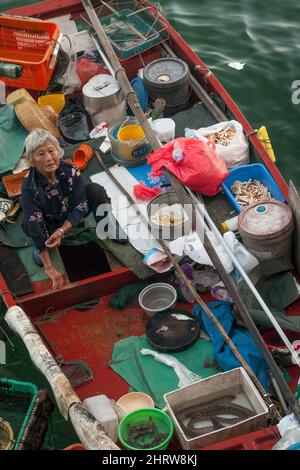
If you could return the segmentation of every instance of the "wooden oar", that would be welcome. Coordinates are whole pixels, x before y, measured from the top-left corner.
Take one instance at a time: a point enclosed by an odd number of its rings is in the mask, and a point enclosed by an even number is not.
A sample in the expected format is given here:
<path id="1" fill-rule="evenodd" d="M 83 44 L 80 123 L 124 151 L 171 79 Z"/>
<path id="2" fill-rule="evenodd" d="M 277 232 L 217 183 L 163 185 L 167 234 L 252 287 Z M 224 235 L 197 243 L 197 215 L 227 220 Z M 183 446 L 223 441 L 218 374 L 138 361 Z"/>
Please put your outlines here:
<path id="1" fill-rule="evenodd" d="M 21 337 L 30 355 L 31 359 L 34 364 L 43 374 L 50 384 L 61 413 L 66 420 L 70 419 L 77 435 L 82 443 L 87 449 L 94 450 L 120 450 L 118 446 L 109 438 L 100 422 L 96 420 L 82 404 L 78 396 L 72 388 L 70 383 L 66 377 L 53 359 L 40 337 L 32 323 L 23 310 L 18 306 L 14 306 L 9 308 L 4 318 L 9 327 L 17 334 Z"/>

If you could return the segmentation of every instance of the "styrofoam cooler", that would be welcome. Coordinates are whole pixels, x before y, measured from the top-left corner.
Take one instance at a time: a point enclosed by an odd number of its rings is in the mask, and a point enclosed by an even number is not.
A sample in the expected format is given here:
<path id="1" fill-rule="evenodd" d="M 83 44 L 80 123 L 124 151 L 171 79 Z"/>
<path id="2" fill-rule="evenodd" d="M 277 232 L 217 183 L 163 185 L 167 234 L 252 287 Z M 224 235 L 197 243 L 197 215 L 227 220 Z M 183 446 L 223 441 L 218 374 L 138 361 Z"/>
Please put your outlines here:
<path id="1" fill-rule="evenodd" d="M 256 430 L 266 426 L 266 418 L 269 412 L 269 409 L 246 372 L 243 368 L 237 368 L 227 372 L 220 373 L 205 379 L 196 382 L 190 385 L 168 393 L 164 395 L 168 413 L 173 421 L 178 439 L 183 449 L 196 449 L 228 439 L 238 435 L 245 434 Z M 201 404 L 224 396 L 226 394 L 242 394 L 252 408 L 254 415 L 233 425 L 225 427 L 209 433 L 190 438 L 186 436 L 176 417 L 176 413 L 184 408 L 196 403 Z"/>

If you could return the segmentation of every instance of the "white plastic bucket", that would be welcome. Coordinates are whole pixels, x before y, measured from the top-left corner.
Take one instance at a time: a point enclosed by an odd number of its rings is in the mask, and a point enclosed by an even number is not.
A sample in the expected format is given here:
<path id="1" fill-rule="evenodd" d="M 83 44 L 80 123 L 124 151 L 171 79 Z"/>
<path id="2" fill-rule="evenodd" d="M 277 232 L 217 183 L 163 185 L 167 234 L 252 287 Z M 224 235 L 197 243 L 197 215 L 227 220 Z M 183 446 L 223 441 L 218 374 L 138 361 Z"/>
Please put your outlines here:
<path id="1" fill-rule="evenodd" d="M 174 139 L 175 137 L 175 125 L 176 127 L 174 120 L 173 120 L 169 118 L 163 118 L 159 119 L 155 119 L 157 120 L 152 121 L 151 125 L 154 131 L 161 143 L 165 143 L 170 141 Z"/>

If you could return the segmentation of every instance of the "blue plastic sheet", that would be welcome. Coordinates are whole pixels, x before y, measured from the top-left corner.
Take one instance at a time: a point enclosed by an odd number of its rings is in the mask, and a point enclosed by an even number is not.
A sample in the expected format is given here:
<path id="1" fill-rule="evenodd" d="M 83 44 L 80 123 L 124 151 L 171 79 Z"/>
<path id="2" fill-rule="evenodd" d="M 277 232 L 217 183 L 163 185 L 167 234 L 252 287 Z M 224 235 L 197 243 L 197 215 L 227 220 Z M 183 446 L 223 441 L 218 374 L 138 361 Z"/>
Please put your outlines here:
<path id="1" fill-rule="evenodd" d="M 229 302 L 216 301 L 207 303 L 207 305 L 220 323 L 240 353 L 251 368 L 267 392 L 269 391 L 269 387 L 267 370 L 267 365 L 256 344 L 248 331 L 236 325 L 231 311 L 232 306 Z M 210 337 L 215 347 L 215 359 L 223 370 L 227 371 L 237 367 L 241 367 L 240 361 L 235 357 L 223 337 L 214 324 L 198 304 L 193 310 L 193 314 L 197 317 L 201 327 Z"/>

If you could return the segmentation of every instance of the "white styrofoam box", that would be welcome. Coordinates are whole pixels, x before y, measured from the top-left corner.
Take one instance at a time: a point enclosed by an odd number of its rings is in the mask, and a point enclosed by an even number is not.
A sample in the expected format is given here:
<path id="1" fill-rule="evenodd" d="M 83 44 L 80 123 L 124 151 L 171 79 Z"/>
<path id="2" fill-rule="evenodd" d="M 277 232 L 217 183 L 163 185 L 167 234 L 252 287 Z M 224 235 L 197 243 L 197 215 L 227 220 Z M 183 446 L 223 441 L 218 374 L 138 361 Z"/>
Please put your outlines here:
<path id="1" fill-rule="evenodd" d="M 257 430 L 258 428 L 266 425 L 266 418 L 269 412 L 269 409 L 246 372 L 243 368 L 237 368 L 227 372 L 220 373 L 205 379 L 196 382 L 190 385 L 168 393 L 164 395 L 168 413 L 173 421 L 178 439 L 183 449 L 196 449 L 240 435 Z M 184 432 L 176 417 L 176 413 L 186 407 L 204 403 L 223 396 L 226 394 L 240 395 L 247 401 L 247 405 L 252 408 L 254 415 L 233 425 L 225 427 L 215 431 L 191 438 L 187 437 Z"/>
<path id="2" fill-rule="evenodd" d="M 118 436 L 117 432 L 118 426 L 118 418 L 111 401 L 106 395 L 99 395 L 87 398 L 83 402 L 83 404 L 88 410 L 103 426 L 105 430 L 114 443 L 118 440 Z"/>

